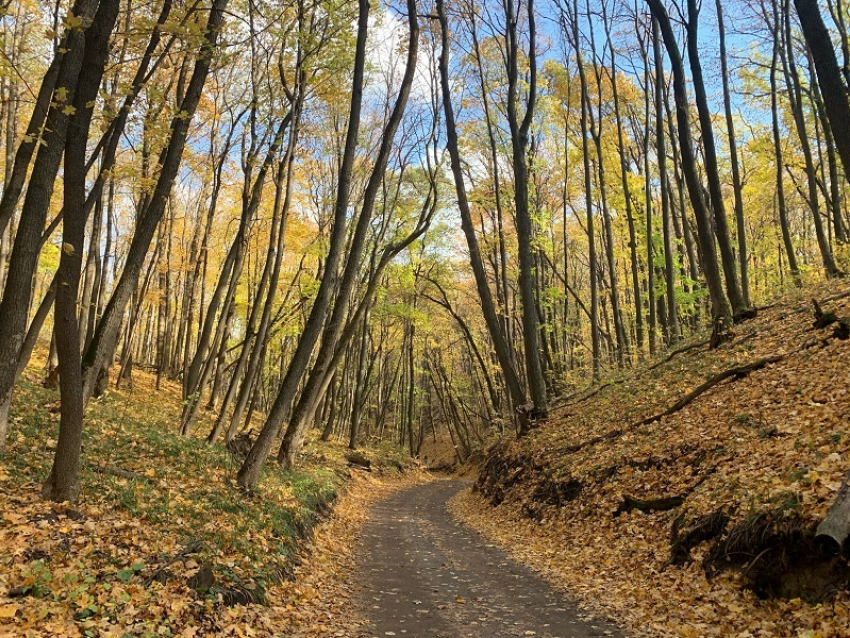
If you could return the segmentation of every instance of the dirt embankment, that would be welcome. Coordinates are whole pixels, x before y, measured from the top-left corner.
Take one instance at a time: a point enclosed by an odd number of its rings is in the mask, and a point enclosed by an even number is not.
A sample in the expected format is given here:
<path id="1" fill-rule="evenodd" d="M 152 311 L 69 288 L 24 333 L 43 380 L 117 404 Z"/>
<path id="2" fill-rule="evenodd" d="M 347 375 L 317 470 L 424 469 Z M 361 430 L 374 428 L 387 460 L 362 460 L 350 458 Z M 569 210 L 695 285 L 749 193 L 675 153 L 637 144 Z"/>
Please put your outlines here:
<path id="1" fill-rule="evenodd" d="M 522 440 L 498 443 L 482 465 L 475 495 L 463 496 L 456 509 L 459 515 L 491 537 L 502 540 L 549 577 L 647 635 L 850 636 L 850 575 L 846 558 L 815 539 L 815 529 L 836 498 L 850 462 L 850 285 L 828 284 L 761 310 L 758 316 L 735 325 L 728 341 L 713 349 L 699 339 L 660 356 L 657 361 L 574 397 L 559 407 L 545 425 Z M 825 317 L 816 320 L 812 298 L 817 299 Z"/>

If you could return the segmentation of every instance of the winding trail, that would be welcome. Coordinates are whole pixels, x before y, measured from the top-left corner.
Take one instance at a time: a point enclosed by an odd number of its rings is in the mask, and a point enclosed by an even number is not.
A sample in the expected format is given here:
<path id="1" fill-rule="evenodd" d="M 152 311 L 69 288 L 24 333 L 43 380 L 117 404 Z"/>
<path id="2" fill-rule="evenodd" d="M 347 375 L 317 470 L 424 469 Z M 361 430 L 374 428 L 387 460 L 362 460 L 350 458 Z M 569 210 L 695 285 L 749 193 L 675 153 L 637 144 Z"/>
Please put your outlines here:
<path id="1" fill-rule="evenodd" d="M 358 590 L 354 598 L 360 616 L 368 621 L 359 638 L 398 636 L 422 638 L 495 638 L 521 636 L 548 638 L 622 636 L 621 631 L 609 623 L 591 619 L 528 568 L 512 560 L 506 553 L 451 517 L 447 510 L 446 501 L 470 483 L 457 480 L 439 480 L 404 489 L 374 506 L 358 547 Z"/>

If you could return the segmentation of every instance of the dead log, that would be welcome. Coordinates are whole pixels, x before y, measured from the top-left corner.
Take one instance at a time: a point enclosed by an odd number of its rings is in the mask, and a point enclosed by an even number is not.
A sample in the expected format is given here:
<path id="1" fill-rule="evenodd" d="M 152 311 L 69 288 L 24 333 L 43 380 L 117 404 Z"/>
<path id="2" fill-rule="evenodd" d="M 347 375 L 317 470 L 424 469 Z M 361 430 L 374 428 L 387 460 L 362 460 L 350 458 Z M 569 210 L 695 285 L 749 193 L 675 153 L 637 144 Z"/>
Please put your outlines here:
<path id="1" fill-rule="evenodd" d="M 738 312 L 733 316 L 733 324 L 736 325 L 743 322 L 753 319 L 757 317 L 759 311 L 757 307 L 752 307 L 745 309 Z"/>
<path id="2" fill-rule="evenodd" d="M 835 553 L 841 552 L 850 533 L 850 471 L 845 476 L 835 500 L 816 530 L 816 538 L 827 546 Z"/>
<path id="3" fill-rule="evenodd" d="M 350 468 L 359 470 L 367 472 L 372 472 L 372 470 L 370 466 L 366 466 L 358 464 L 352 462 L 348 462 L 347 465 Z"/>
<path id="4" fill-rule="evenodd" d="M 637 510 L 646 513 L 657 511 L 668 511 L 683 505 L 686 496 L 680 495 L 669 497 L 664 497 L 644 500 L 624 495 L 623 500 L 614 513 L 614 517 L 619 517 L 621 513 Z"/>
<path id="5" fill-rule="evenodd" d="M 371 461 L 363 454 L 357 451 L 347 451 L 344 458 L 347 460 L 349 467 L 353 467 L 357 469 L 363 469 L 361 470 L 371 471 Z"/>

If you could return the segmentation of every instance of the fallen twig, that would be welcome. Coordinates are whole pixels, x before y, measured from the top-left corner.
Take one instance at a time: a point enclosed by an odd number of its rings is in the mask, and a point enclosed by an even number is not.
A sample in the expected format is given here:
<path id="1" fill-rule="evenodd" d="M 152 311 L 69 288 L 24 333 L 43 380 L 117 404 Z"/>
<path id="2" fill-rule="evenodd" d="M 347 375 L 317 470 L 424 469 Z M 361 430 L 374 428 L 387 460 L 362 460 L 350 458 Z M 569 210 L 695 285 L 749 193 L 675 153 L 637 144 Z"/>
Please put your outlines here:
<path id="1" fill-rule="evenodd" d="M 92 471 L 99 474 L 110 475 L 133 480 L 138 480 L 149 483 L 152 482 L 150 478 L 139 473 L 119 468 L 114 468 L 91 463 L 87 465 Z"/>

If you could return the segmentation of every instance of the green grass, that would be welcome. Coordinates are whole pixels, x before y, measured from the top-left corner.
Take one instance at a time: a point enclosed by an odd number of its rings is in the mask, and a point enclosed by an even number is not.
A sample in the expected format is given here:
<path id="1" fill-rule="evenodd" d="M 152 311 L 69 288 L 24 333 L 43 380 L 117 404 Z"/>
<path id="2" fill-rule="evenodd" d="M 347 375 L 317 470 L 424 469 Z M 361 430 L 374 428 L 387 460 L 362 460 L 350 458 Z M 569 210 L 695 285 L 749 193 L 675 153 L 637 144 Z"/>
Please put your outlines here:
<path id="1" fill-rule="evenodd" d="M 210 446 L 198 438 L 181 437 L 177 432 L 180 405 L 173 392 L 160 395 L 145 391 L 115 392 L 93 402 L 86 416 L 82 455 L 80 508 L 90 504 L 104 511 L 123 513 L 142 522 L 154 537 L 168 537 L 182 547 L 195 542 L 201 550 L 194 557 L 199 563 L 213 565 L 227 581 L 250 579 L 261 585 L 287 569 L 299 539 L 309 535 L 314 524 L 327 512 L 342 482 L 341 455 L 324 451 L 325 463 L 338 463 L 338 467 L 309 466 L 285 473 L 272 460 L 266 465 L 257 490 L 248 497 L 237 488 L 233 479 L 242 459 L 233 457 L 221 444 Z M 16 392 L 9 435 L 9 449 L 2 460 L 10 477 L 6 490 L 36 490 L 47 477 L 58 432 L 59 415 L 45 408 L 58 400 L 58 393 L 22 379 Z M 137 473 L 143 478 L 133 479 L 93 471 L 94 466 Z"/>

